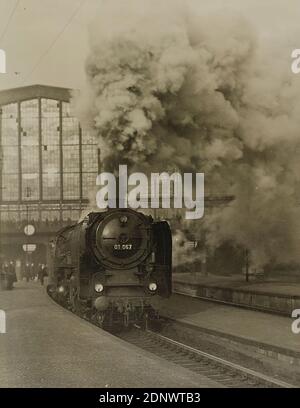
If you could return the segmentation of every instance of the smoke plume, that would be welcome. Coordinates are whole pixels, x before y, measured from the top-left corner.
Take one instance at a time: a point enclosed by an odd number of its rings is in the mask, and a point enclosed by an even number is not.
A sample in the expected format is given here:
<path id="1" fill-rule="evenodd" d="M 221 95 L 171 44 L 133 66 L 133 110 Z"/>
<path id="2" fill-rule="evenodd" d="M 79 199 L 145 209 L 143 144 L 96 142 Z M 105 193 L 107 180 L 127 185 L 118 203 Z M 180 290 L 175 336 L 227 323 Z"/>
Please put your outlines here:
<path id="1" fill-rule="evenodd" d="M 205 172 L 206 194 L 234 195 L 235 199 L 230 205 L 205 213 L 206 240 L 213 249 L 228 240 L 251 250 L 252 260 L 256 265 L 263 265 L 270 261 L 283 262 L 300 261 L 299 241 L 300 220 L 296 194 L 300 177 L 298 155 L 300 139 L 300 95 L 296 92 L 293 75 L 279 68 L 264 55 L 260 42 L 250 24 L 243 18 L 232 13 L 205 15 L 184 1 L 104 1 L 100 14 L 92 25 L 90 35 L 90 53 L 86 63 L 87 87 L 74 102 L 82 124 L 91 128 L 98 136 L 104 170 L 115 171 L 120 164 L 129 164 L 134 171 L 167 171 L 175 168 L 185 171 Z M 192 228 L 196 231 L 198 225 L 194 222 Z"/>

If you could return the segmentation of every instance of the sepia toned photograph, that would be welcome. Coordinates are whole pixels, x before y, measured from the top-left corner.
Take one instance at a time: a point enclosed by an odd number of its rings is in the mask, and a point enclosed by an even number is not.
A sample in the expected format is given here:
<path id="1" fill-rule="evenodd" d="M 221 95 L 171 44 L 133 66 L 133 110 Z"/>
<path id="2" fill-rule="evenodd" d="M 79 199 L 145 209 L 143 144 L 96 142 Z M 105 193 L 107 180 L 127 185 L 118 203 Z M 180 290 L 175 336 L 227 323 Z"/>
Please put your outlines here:
<path id="1" fill-rule="evenodd" d="M 93 405 L 118 404 L 125 406 L 148 403 L 199 404 L 208 396 L 215 398 L 227 389 L 248 389 L 244 398 L 262 389 L 300 388 L 300 3 L 296 0 L 5 0 L 0 0 L 0 400 L 7 390 L 91 389 Z"/>

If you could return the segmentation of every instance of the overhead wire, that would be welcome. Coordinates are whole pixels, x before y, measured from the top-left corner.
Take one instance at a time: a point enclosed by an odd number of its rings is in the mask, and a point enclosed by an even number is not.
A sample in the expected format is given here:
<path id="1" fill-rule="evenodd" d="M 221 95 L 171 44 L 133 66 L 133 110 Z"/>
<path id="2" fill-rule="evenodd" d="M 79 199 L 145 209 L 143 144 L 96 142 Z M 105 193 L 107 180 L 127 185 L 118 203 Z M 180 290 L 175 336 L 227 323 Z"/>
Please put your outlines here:
<path id="1" fill-rule="evenodd" d="M 55 45 L 60 38 L 64 33 L 66 30 L 70 25 L 76 16 L 83 5 L 88 0 L 82 0 L 78 5 L 71 15 L 62 29 L 61 29 L 53 40 L 47 48 L 40 56 L 33 67 L 23 80 L 24 83 L 32 74 L 37 68 L 44 59 Z"/>
<path id="2" fill-rule="evenodd" d="M 7 32 L 11 21 L 14 16 L 15 13 L 17 9 L 20 2 L 20 0 L 17 0 L 10 14 L 6 24 L 0 36 L 0 45 L 3 40 Z"/>

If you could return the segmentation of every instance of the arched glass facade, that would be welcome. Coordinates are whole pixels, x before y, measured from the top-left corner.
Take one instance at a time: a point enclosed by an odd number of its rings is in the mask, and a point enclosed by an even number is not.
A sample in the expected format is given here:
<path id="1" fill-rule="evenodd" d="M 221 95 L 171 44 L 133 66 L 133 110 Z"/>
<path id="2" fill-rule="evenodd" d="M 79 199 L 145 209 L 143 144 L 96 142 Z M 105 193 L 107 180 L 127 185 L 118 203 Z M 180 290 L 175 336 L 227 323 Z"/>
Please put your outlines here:
<path id="1" fill-rule="evenodd" d="M 31 220 L 36 222 L 43 221 L 50 222 L 77 221 L 82 209 L 87 206 L 91 190 L 94 190 L 96 178 L 98 171 L 98 158 L 97 141 L 90 135 L 81 130 L 78 120 L 72 113 L 70 103 L 63 99 L 44 96 L 30 97 L 27 100 L 25 92 L 23 98 L 6 104 L 1 104 L 0 119 L 0 146 L 1 158 L 0 185 L 1 219 L 2 223 L 26 221 Z"/>

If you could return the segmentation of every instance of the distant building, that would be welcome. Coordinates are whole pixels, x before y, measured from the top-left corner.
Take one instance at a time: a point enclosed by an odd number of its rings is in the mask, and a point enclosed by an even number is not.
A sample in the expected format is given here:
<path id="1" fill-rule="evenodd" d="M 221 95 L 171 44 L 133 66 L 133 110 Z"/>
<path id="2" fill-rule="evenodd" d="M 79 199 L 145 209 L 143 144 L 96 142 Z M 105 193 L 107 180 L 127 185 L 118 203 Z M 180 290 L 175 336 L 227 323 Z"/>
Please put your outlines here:
<path id="1" fill-rule="evenodd" d="M 22 261 L 26 258 L 36 262 L 46 260 L 48 242 L 54 232 L 64 225 L 77 221 L 82 211 L 88 204 L 88 200 L 95 188 L 95 182 L 98 171 L 98 156 L 97 141 L 89 134 L 82 132 L 77 118 L 72 114 L 70 106 L 70 89 L 38 85 L 30 86 L 0 91 L 0 232 L 1 236 L 0 249 L 3 257 L 16 257 Z M 26 252 L 25 244 L 38 245 L 34 251 Z M 33 225 L 33 229 L 23 229 L 28 225 Z"/>

